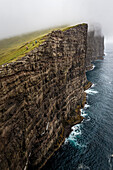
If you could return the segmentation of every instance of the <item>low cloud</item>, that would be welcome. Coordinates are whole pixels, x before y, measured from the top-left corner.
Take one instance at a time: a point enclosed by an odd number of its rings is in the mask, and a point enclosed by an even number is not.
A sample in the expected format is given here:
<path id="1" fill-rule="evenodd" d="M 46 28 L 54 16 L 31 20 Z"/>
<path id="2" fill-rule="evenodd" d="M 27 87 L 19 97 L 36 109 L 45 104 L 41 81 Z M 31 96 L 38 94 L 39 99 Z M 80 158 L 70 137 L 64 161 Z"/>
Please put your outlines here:
<path id="1" fill-rule="evenodd" d="M 89 23 L 91 28 L 92 25 L 98 25 L 98 24 L 102 27 L 102 31 L 104 35 L 105 35 L 107 39 L 112 38 L 113 34 L 113 21 L 112 23 L 113 14 L 112 9 L 113 5 L 113 1 L 111 0 L 104 1 L 100 0 L 47 0 L 21 0 L 23 1 L 17 0 L 1 0 L 0 7 L 0 39 L 29 32 L 37 30 L 45 29 L 46 28 L 68 24 L 72 25 L 77 24 L 83 22 Z"/>

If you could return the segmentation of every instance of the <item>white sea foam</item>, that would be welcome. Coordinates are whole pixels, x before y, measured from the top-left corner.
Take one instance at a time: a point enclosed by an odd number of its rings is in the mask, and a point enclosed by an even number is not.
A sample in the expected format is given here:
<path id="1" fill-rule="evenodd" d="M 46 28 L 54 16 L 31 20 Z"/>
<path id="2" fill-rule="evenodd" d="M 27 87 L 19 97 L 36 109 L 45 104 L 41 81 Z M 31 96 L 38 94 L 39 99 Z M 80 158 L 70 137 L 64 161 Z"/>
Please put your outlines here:
<path id="1" fill-rule="evenodd" d="M 82 132 L 81 129 L 83 125 L 83 123 L 80 124 L 75 125 L 71 128 L 72 130 L 72 131 L 69 136 L 69 137 L 65 139 L 65 143 L 63 144 L 68 144 L 68 142 L 72 144 L 74 146 L 80 149 L 81 148 L 85 148 L 88 146 L 84 144 L 79 141 L 80 137 L 82 136 Z M 90 118 L 87 113 L 86 114 L 84 109 L 81 109 L 81 114 L 84 118 L 85 117 L 84 121 L 90 121 Z M 87 104 L 85 104 L 85 109 L 89 107 L 91 107 Z"/>
<path id="2" fill-rule="evenodd" d="M 86 109 L 90 107 L 90 105 L 86 104 L 85 103 L 84 109 Z"/>
<path id="3" fill-rule="evenodd" d="M 77 169 L 78 170 L 90 170 L 90 168 L 82 163 L 80 164 L 79 165 Z"/>
<path id="4" fill-rule="evenodd" d="M 75 135 L 77 135 L 81 134 L 80 125 L 81 124 L 78 124 L 74 126 L 70 129 L 74 130 L 71 132 L 73 133 L 74 131 Z"/>
<path id="5" fill-rule="evenodd" d="M 83 117 L 87 116 L 87 112 L 86 114 L 85 112 L 82 108 L 80 111 L 81 111 L 81 116 L 83 116 Z"/>
<path id="6" fill-rule="evenodd" d="M 104 52 L 105 56 L 107 55 L 107 52 Z"/>
<path id="7" fill-rule="evenodd" d="M 87 147 L 87 146 L 78 142 L 78 138 L 79 140 L 78 136 L 79 138 L 82 134 L 81 128 L 82 124 L 78 124 L 74 126 L 73 125 L 72 130 L 73 130 L 69 136 L 68 141 L 72 143 L 75 147 L 82 148 Z"/>
<path id="8" fill-rule="evenodd" d="M 83 109 L 80 109 L 81 113 L 83 112 Z"/>
<path id="9" fill-rule="evenodd" d="M 86 121 L 90 121 L 91 119 L 88 115 L 85 120 Z"/>
<path id="10" fill-rule="evenodd" d="M 77 130 L 76 131 L 72 131 L 70 135 L 72 137 L 74 137 L 78 135 L 81 135 L 81 131 Z"/>
<path id="11" fill-rule="evenodd" d="M 72 127 L 72 131 L 69 136 L 69 137 L 65 139 L 65 144 L 69 142 L 70 142 L 75 146 L 79 146 L 79 144 L 77 140 L 77 136 L 80 136 L 81 134 L 80 124 L 78 124 Z"/>
<path id="12" fill-rule="evenodd" d="M 84 91 L 88 94 L 93 94 L 91 95 L 96 94 L 99 92 L 95 90 L 94 90 L 90 88 L 90 89 Z"/>
<path id="13" fill-rule="evenodd" d="M 83 144 L 79 144 L 77 138 L 68 138 L 68 141 L 74 146 L 78 148 L 86 148 L 87 146 Z"/>
<path id="14" fill-rule="evenodd" d="M 65 140 L 64 144 L 68 144 L 69 140 L 68 142 L 68 138 L 65 138 Z"/>
<path id="15" fill-rule="evenodd" d="M 85 113 L 83 114 L 81 114 L 81 116 L 86 117 L 88 115 Z"/>
<path id="16" fill-rule="evenodd" d="M 95 84 L 92 84 L 91 88 L 95 87 Z"/>
<path id="17" fill-rule="evenodd" d="M 93 66 L 91 70 L 89 71 L 94 70 L 95 66 L 93 63 Z"/>
<path id="18" fill-rule="evenodd" d="M 109 165 L 110 166 L 109 170 L 112 170 L 113 166 L 113 154 L 111 154 L 108 159 Z"/>
<path id="19" fill-rule="evenodd" d="M 86 71 L 86 72 L 94 70 L 95 66 L 94 63 L 91 69 Z"/>
<path id="20" fill-rule="evenodd" d="M 79 143 L 78 138 L 79 140 L 79 138 L 82 134 L 81 129 L 81 125 L 83 124 L 78 124 L 72 127 L 72 131 L 69 136 L 69 137 L 65 139 L 65 143 L 63 144 L 67 144 L 69 142 L 74 146 L 78 148 L 83 148 L 88 147 L 86 145 Z"/>

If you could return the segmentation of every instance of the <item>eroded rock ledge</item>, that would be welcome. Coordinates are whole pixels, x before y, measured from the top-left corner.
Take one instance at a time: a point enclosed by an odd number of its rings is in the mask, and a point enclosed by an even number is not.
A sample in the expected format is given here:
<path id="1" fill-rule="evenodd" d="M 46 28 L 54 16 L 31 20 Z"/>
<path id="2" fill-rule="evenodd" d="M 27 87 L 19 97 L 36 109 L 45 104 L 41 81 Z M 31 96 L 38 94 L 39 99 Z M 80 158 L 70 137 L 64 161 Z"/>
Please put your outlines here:
<path id="1" fill-rule="evenodd" d="M 36 48 L 20 60 L 5 66 L 1 69 L 0 78 L 0 169 L 5 169 L 18 170 L 32 167 L 32 169 L 39 169 L 55 151 L 55 150 L 59 148 L 68 134 L 71 126 L 79 122 L 84 119 L 80 114 L 80 108 L 84 106 L 86 100 L 86 96 L 84 90 L 91 86 L 91 83 L 88 83 L 86 76 L 87 30 L 87 24 L 81 24 L 63 31 L 55 31 L 47 35 L 43 44 Z"/>

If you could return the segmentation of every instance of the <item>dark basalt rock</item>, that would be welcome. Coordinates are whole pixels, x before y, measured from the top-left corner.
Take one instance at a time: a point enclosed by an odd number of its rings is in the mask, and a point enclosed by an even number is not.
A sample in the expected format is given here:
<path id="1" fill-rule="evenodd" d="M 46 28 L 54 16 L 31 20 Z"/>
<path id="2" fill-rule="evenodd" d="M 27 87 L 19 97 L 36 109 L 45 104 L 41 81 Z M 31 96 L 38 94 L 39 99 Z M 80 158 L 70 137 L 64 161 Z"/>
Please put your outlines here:
<path id="1" fill-rule="evenodd" d="M 6 169 L 17 170 L 29 168 L 35 169 L 39 169 L 61 145 L 68 134 L 69 134 L 71 126 L 83 120 L 83 117 L 80 116 L 80 108 L 84 106 L 86 99 L 84 89 L 88 88 L 92 84 L 88 84 L 86 75 L 87 29 L 87 24 L 82 24 L 63 31 L 55 31 L 46 36 L 46 41 L 20 60 L 2 67 L 0 75 L 0 146 L 0 169 L 4 170 Z M 100 39 L 98 39 L 98 43 L 100 46 Z"/>
<path id="2" fill-rule="evenodd" d="M 86 62 L 86 70 L 88 70 L 92 69 L 92 65 L 93 66 L 91 63 L 96 60 L 99 59 L 101 59 L 102 61 L 104 54 L 104 37 L 101 35 L 95 35 L 95 31 L 89 31 L 87 37 L 87 47 Z"/>

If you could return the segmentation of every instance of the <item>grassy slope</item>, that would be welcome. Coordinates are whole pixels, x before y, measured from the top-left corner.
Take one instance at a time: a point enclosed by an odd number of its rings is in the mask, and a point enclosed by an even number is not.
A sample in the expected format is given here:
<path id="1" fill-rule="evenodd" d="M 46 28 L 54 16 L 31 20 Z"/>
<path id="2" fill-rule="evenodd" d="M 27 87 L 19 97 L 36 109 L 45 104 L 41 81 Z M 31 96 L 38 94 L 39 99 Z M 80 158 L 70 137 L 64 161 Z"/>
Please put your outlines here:
<path id="1" fill-rule="evenodd" d="M 66 26 L 63 26 L 51 29 L 49 29 L 41 31 L 37 31 L 27 34 L 26 34 L 19 36 L 13 37 L 8 39 L 0 40 L 0 65 L 8 63 L 12 61 L 14 61 L 26 55 L 29 51 L 33 50 L 33 49 L 41 44 L 44 40 L 45 35 L 54 30 L 58 30 L 59 29 L 63 31 L 65 31 L 73 27 L 76 27 L 77 25 L 69 27 Z M 37 40 L 37 44 L 35 44 L 35 40 Z M 28 50 L 26 50 L 26 45 L 28 48 Z M 85 23 L 81 24 L 84 25 L 84 24 Z M 34 47 L 33 45 L 34 43 Z"/>
<path id="2" fill-rule="evenodd" d="M 67 26 L 63 26 L 59 28 L 49 29 L 41 31 L 37 31 L 27 34 L 26 34 L 19 36 L 14 37 L 2 40 L 0 40 L 0 65 L 13 61 L 14 61 L 19 58 L 25 56 L 26 54 L 27 53 L 32 50 L 32 49 L 36 47 L 44 41 L 44 35 L 45 35 L 53 30 L 62 29 L 66 27 Z M 37 44 L 35 44 L 35 40 L 37 40 Z M 26 50 L 26 45 L 28 48 L 28 50 Z M 34 47 L 33 45 L 34 42 Z"/>
<path id="3" fill-rule="evenodd" d="M 26 55 L 29 51 L 33 50 L 33 49 L 41 44 L 44 40 L 44 36 L 54 30 L 58 30 L 59 29 L 63 31 L 67 31 L 65 30 L 69 29 L 73 27 L 76 27 L 77 25 L 69 27 L 68 28 L 65 24 L 65 26 L 63 26 L 51 29 L 47 29 L 42 31 L 37 31 L 30 33 L 19 36 L 17 36 L 10 38 L 2 40 L 0 40 L 0 65 L 8 63 L 12 61 L 14 61 Z M 37 44 L 35 44 L 35 40 L 37 40 Z M 26 45 L 28 48 L 28 50 L 26 50 Z M 85 23 L 81 24 L 84 25 L 84 24 Z M 34 42 L 34 47 L 33 45 Z"/>

